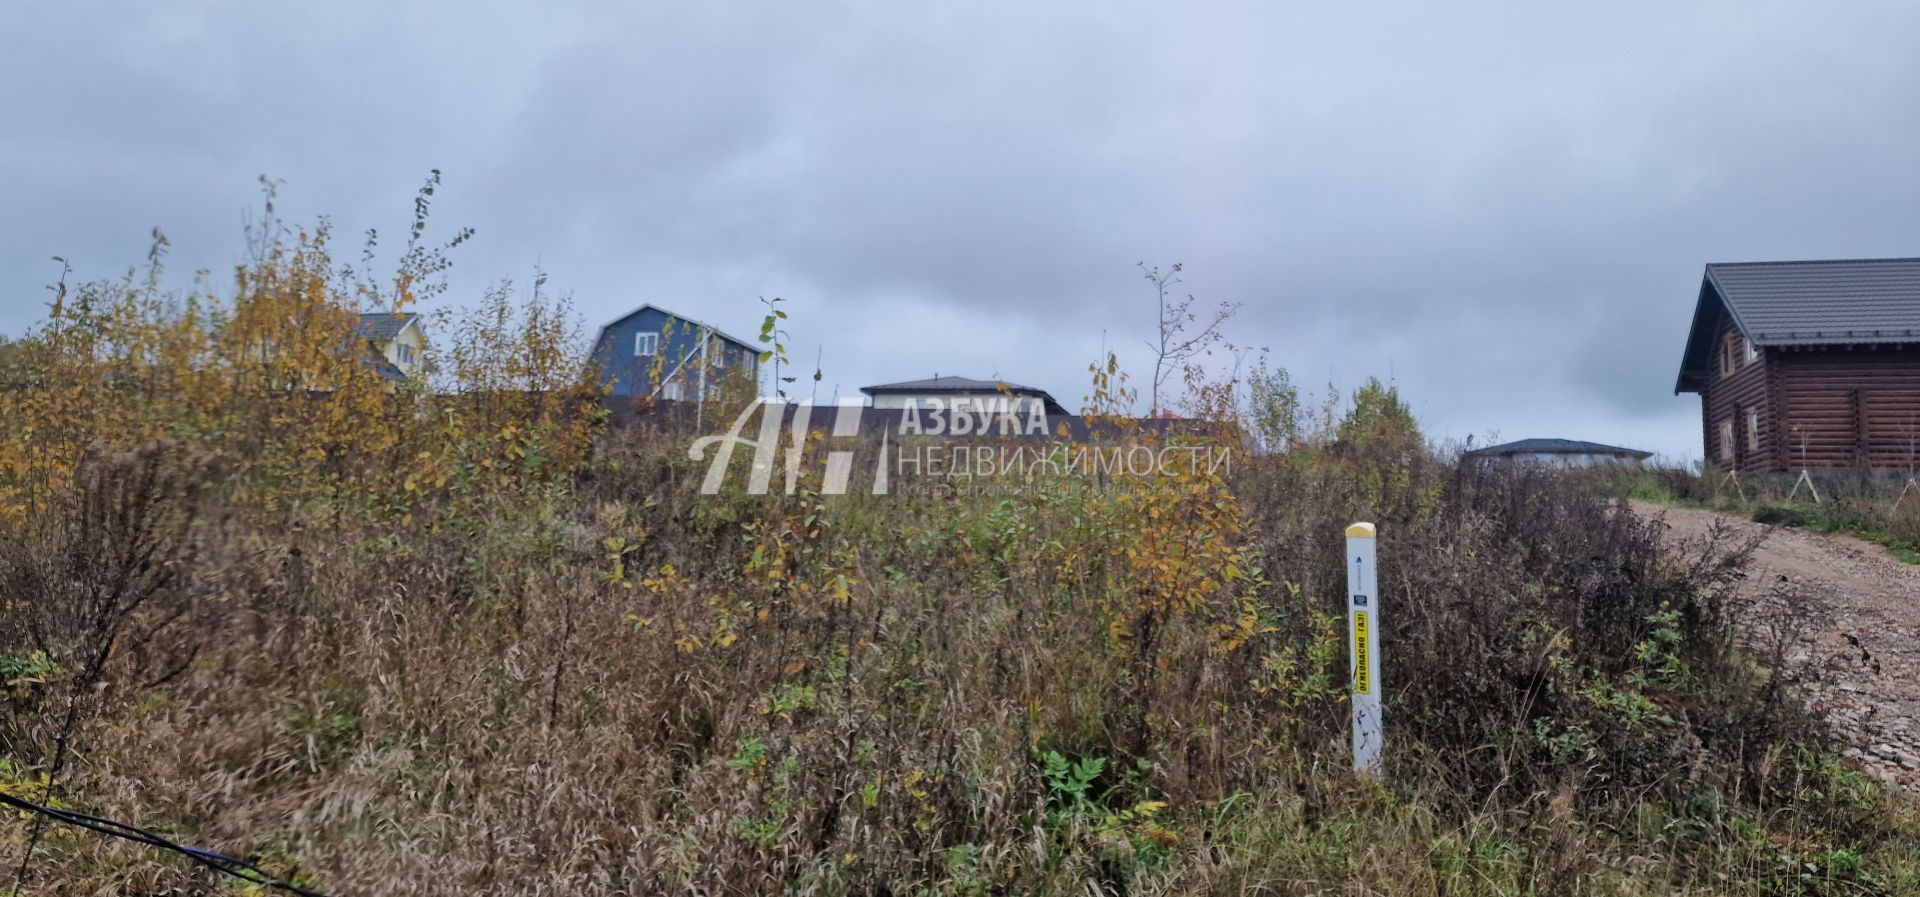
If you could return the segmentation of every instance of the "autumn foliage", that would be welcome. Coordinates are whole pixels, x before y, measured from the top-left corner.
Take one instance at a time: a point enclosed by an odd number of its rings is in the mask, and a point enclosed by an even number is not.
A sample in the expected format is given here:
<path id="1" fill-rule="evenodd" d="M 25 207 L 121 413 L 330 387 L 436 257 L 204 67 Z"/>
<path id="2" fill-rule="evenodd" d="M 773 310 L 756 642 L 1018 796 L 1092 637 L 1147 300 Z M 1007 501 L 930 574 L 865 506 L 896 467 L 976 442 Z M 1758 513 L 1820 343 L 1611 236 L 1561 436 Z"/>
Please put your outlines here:
<path id="1" fill-rule="evenodd" d="M 475 308 L 436 320 L 453 325 L 451 341 L 428 352 L 429 375 L 399 381 L 383 378 L 369 358 L 359 314 L 374 311 L 414 314 L 463 234 L 439 248 L 421 244 L 430 180 L 400 270 L 384 285 L 336 262 L 330 225 L 295 228 L 276 219 L 270 188 L 263 221 L 249 229 L 248 258 L 231 272 L 230 287 L 219 291 L 205 274 L 185 293 L 162 288 L 167 241 L 157 234 L 145 271 L 114 281 L 56 285 L 45 322 L 11 347 L 0 413 L 10 425 L 0 432 L 0 520 L 15 520 L 56 508 L 86 457 L 164 439 L 206 455 L 223 467 L 236 504 L 262 512 L 301 507 L 357 520 L 404 516 L 462 487 L 517 489 L 539 480 L 567 476 L 584 460 L 596 418 L 593 381 L 578 348 L 578 327 L 563 304 L 545 295 L 540 280 L 523 302 L 504 283 Z"/>

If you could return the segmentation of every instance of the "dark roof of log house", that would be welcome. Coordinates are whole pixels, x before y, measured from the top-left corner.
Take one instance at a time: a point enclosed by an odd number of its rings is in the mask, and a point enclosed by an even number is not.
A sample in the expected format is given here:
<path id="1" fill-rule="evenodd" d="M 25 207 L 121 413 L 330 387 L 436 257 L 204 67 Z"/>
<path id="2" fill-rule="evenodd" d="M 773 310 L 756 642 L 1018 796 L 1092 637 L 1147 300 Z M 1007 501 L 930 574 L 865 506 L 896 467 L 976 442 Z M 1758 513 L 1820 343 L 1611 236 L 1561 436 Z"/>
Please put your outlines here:
<path id="1" fill-rule="evenodd" d="M 1699 387 L 1711 365 L 1713 347 L 1709 345 L 1720 314 L 1730 315 L 1742 335 L 1758 347 L 1777 347 L 1909 344 L 1920 343 L 1920 258 L 1708 264 L 1706 268 L 1675 392 Z"/>

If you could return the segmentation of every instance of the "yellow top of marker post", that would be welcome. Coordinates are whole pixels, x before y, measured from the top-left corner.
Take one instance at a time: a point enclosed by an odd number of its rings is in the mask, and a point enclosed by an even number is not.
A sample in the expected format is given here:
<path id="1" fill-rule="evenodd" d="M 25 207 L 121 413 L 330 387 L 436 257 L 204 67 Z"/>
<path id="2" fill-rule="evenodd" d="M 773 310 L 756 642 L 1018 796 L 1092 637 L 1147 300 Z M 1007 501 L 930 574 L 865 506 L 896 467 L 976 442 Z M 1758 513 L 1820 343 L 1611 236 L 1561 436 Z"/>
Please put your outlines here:
<path id="1" fill-rule="evenodd" d="M 1371 539 L 1376 537 L 1376 528 L 1373 523 L 1365 522 L 1360 522 L 1350 525 L 1345 531 L 1345 535 L 1350 538 L 1366 538 Z"/>

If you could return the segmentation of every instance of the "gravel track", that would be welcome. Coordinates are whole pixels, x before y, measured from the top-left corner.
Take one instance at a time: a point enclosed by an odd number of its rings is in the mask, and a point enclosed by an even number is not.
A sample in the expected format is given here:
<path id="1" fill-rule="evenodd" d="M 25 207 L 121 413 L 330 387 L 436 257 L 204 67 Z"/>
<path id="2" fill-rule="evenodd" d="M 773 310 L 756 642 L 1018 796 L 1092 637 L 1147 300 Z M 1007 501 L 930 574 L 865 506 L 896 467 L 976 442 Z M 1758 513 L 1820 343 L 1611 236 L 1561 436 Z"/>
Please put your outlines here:
<path id="1" fill-rule="evenodd" d="M 1666 523 L 1670 541 L 1701 540 L 1717 522 L 1737 536 L 1763 536 L 1741 590 L 1757 609 L 1778 603 L 1779 590 L 1796 588 L 1822 605 L 1808 634 L 1795 645 L 1793 660 L 1812 660 L 1807 684 L 1814 710 L 1825 714 L 1837 734 L 1848 742 L 1847 752 L 1875 777 L 1913 791 L 1920 791 L 1920 566 L 1900 562 L 1882 547 L 1853 537 L 1756 524 L 1745 518 L 1708 511 L 1634 503 L 1637 514 Z"/>

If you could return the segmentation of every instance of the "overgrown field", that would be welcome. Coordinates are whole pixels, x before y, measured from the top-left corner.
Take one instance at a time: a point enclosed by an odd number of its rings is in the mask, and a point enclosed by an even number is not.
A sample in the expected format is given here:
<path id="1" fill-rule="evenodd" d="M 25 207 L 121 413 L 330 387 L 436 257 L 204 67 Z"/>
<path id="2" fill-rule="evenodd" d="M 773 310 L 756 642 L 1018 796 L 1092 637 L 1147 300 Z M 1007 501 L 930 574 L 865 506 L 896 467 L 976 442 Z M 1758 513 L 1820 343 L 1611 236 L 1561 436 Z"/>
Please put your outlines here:
<path id="1" fill-rule="evenodd" d="M 330 894 L 1519 894 L 1902 894 L 1920 889 L 1920 822 L 1841 763 L 1793 696 L 1793 668 L 1736 638 L 1733 590 L 1747 546 L 1721 543 L 1664 555 L 1652 526 L 1573 483 L 1539 471 L 1497 475 L 1457 469 L 1426 451 L 1393 390 L 1374 386 L 1317 422 L 1302 422 L 1289 389 L 1214 390 L 1235 463 L 1148 476 L 1003 475 L 989 494 L 819 495 L 817 444 L 793 494 L 745 495 L 745 451 L 720 495 L 703 495 L 687 432 L 597 429 L 544 304 L 527 313 L 504 293 L 461 330 L 459 374 L 447 387 L 387 393 L 333 361 L 340 330 L 235 330 L 294 319 L 337 321 L 370 302 L 404 301 L 413 281 L 360 290 L 310 241 L 268 242 L 219 302 L 177 302 L 138 282 L 93 288 L 34 335 L 2 394 L 0 559 L 0 787 L 249 857 Z M 0 828 L 0 871 L 34 894 L 202 894 L 246 888 L 145 848 L 10 816 Z M 1389 774 L 1365 783 L 1348 772 L 1341 530 L 1356 518 L 1380 524 Z M 1125 396 L 1111 365 L 1096 373 L 1094 407 Z"/>

